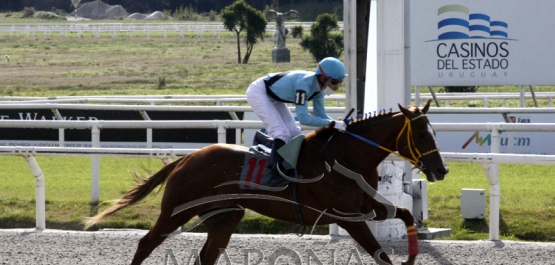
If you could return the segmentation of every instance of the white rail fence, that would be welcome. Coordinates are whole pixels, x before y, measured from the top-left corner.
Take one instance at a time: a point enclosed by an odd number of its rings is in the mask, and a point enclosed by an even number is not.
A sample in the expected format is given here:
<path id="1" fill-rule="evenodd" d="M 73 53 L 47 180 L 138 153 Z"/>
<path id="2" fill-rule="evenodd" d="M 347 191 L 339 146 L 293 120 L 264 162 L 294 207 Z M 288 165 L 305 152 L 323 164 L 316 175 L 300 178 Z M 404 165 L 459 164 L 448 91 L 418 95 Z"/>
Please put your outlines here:
<path id="1" fill-rule="evenodd" d="M 437 107 L 441 106 L 440 101 L 444 101 L 446 107 L 450 107 L 451 101 L 460 100 L 473 100 L 475 99 L 482 100 L 484 107 L 488 107 L 490 101 L 495 100 L 501 100 L 502 107 L 506 107 L 506 101 L 510 99 L 519 99 L 519 107 L 526 107 L 526 99 L 532 99 L 535 107 L 539 107 L 538 99 L 546 99 L 547 101 L 548 107 L 553 107 L 553 99 L 555 96 L 555 92 L 535 92 L 534 86 L 528 85 L 530 92 L 526 93 L 525 86 L 519 86 L 521 92 L 517 93 L 444 93 L 435 93 L 433 87 L 428 87 L 430 93 L 420 93 L 420 87 L 415 87 L 415 92 L 412 96 L 412 100 L 418 105 L 421 105 L 421 102 L 425 100 L 432 99 L 435 101 Z"/>
<path id="2" fill-rule="evenodd" d="M 60 104 L 88 104 L 92 103 L 113 104 L 119 103 L 122 104 L 145 104 L 149 105 L 172 104 L 200 104 L 198 103 L 212 104 L 216 106 L 223 106 L 232 103 L 247 103 L 246 96 L 242 95 L 164 95 L 156 96 L 151 96 L 68 96 L 46 97 L 32 97 L 10 96 L 0 96 L 0 104 L 35 104 L 39 103 Z M 338 107 L 345 101 L 345 94 L 335 94 L 330 96 L 325 97 L 324 101 L 335 101 Z"/>
<path id="3" fill-rule="evenodd" d="M 182 23 L 74 23 L 52 24 L 0 24 L 0 37 L 31 37 L 42 36 L 46 37 L 57 36 L 63 36 L 68 37 L 74 33 L 77 37 L 90 36 L 98 37 L 105 36 L 117 37 L 120 36 L 126 36 L 130 37 L 143 36 L 149 37 L 154 36 L 162 36 L 165 38 L 169 36 L 175 36 L 184 37 L 186 33 L 193 33 L 199 36 L 206 34 L 210 34 L 220 37 L 223 32 L 235 36 L 235 33 L 229 31 L 223 26 L 223 22 L 219 22 L 189 23 L 186 22 Z M 304 34 L 309 34 L 310 28 L 314 22 L 284 22 L 286 28 L 291 28 L 297 26 L 302 26 Z M 276 26 L 274 22 L 268 22 L 265 34 L 269 35 L 273 34 Z M 341 31 L 343 28 L 343 22 L 338 22 Z"/>
<path id="4" fill-rule="evenodd" d="M 39 110 L 50 109 L 59 124 L 59 146 L 63 147 L 64 143 L 65 133 L 64 128 L 67 124 L 63 123 L 65 119 L 61 114 L 59 110 L 90 110 L 113 111 L 135 111 L 139 113 L 144 120 L 150 121 L 148 113 L 158 111 L 187 112 L 225 112 L 229 113 L 233 120 L 239 120 L 237 112 L 252 112 L 251 107 L 247 106 L 191 106 L 149 105 L 106 105 L 84 104 L 62 104 L 26 103 L 18 104 L 0 104 L 0 109 L 21 110 Z M 345 108 L 337 107 L 329 107 L 325 110 L 331 114 L 345 113 Z M 147 134 L 146 144 L 147 148 L 152 148 L 152 128 L 148 128 L 146 132 Z M 6 122 L 5 124 L 11 123 L 15 124 L 20 121 L 14 120 L 8 120 L 0 114 L 0 122 Z M 236 144 L 242 144 L 240 130 L 236 134 Z M 174 121 L 172 126 L 181 126 L 178 124 L 185 124 L 192 121 Z M 295 112 L 295 107 L 289 107 L 289 111 Z M 101 124 L 109 124 L 113 122 L 102 121 Z M 312 112 L 313 108 L 311 106 L 308 110 Z M 26 117 L 21 119 L 28 119 Z M 224 135 L 219 137 L 226 137 Z M 82 124 L 77 126 L 83 126 Z"/>
<path id="5" fill-rule="evenodd" d="M 205 96 L 183 95 L 153 95 L 151 96 L 72 96 L 38 97 L 6 96 L 0 96 L 0 103 L 78 103 L 82 104 L 99 103 L 116 104 L 114 103 L 127 104 L 131 103 L 155 105 L 164 104 L 183 104 L 200 103 L 213 104 L 217 106 L 229 105 L 231 103 L 246 103 L 246 97 L 243 95 L 223 95 Z M 528 107 L 525 103 L 527 99 L 533 100 L 536 107 L 540 106 L 537 100 L 542 99 L 547 101 L 547 107 L 553 107 L 553 100 L 555 97 L 555 92 L 517 93 L 509 92 L 511 93 L 422 93 L 418 92 L 413 94 L 411 100 L 420 106 L 429 99 L 436 101 L 438 107 L 450 107 L 452 101 L 469 100 L 478 100 L 482 101 L 485 108 L 489 107 L 490 101 L 501 101 L 501 106 L 506 108 L 507 100 L 519 100 L 518 108 Z M 345 100 L 345 94 L 335 94 L 325 98 L 326 101 L 336 101 L 336 106 L 340 106 Z"/>
<path id="6" fill-rule="evenodd" d="M 90 128 L 93 136 L 92 141 L 96 143 L 92 148 L 42 147 L 0 147 L 0 155 L 23 156 L 27 162 L 36 180 L 36 229 L 41 230 L 45 229 L 45 177 L 33 156 L 89 156 L 96 160 L 101 156 L 144 157 L 159 157 L 166 160 L 172 157 L 188 154 L 195 149 L 135 149 L 113 148 L 98 148 L 100 129 L 115 128 L 213 128 L 218 130 L 218 142 L 225 142 L 225 129 L 238 128 L 248 128 L 257 129 L 262 128 L 262 123 L 254 121 L 142 121 L 99 121 L 95 122 L 87 121 L 16 121 L 6 120 L 0 122 L 0 128 L 50 128 L 54 129 L 65 128 Z M 532 124 L 482 123 L 433 123 L 432 126 L 438 131 L 491 131 L 492 139 L 491 153 L 454 153 L 446 152 L 442 153 L 446 161 L 457 162 L 481 163 L 483 167 L 490 186 L 489 240 L 499 240 L 500 183 L 498 165 L 502 163 L 531 164 L 555 164 L 555 155 L 499 154 L 499 139 L 500 131 L 518 132 L 527 131 L 555 132 L 555 124 L 540 123 Z M 97 195 L 93 194 L 99 192 L 99 180 L 93 176 L 93 183 L 92 194 L 93 200 Z M 398 160 L 396 156 L 391 156 L 387 159 Z"/>

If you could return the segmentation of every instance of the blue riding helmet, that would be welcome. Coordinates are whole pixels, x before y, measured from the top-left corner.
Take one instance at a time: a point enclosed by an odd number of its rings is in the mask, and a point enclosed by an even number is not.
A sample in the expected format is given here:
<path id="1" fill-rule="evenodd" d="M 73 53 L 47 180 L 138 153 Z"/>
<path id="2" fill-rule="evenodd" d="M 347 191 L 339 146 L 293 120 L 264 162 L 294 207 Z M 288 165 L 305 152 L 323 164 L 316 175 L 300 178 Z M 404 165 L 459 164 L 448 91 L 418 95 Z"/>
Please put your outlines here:
<path id="1" fill-rule="evenodd" d="M 342 62 L 339 60 L 335 58 L 331 57 L 327 57 L 320 61 L 317 67 L 316 68 L 316 74 L 319 74 L 324 75 L 331 78 L 342 79 L 347 76 L 345 68 Z"/>

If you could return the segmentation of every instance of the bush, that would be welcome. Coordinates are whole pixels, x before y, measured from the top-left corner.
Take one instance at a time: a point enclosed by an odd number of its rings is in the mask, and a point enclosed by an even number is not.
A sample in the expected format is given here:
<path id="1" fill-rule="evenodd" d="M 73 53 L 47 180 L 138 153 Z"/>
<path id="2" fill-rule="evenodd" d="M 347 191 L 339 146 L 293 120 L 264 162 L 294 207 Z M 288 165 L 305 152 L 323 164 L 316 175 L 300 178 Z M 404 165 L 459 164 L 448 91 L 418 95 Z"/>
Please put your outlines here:
<path id="1" fill-rule="evenodd" d="M 173 13 L 172 17 L 179 20 L 194 21 L 200 20 L 200 16 L 192 6 L 186 7 L 181 6 L 176 9 Z"/>
<path id="2" fill-rule="evenodd" d="M 57 20 L 65 20 L 65 18 L 52 12 L 37 11 L 35 17 L 42 19 Z"/>
<path id="3" fill-rule="evenodd" d="M 293 38 L 297 38 L 298 37 L 302 38 L 303 36 L 303 27 L 299 25 L 298 26 L 294 26 L 291 30 L 292 30 L 292 34 L 291 32 Z"/>
<path id="4" fill-rule="evenodd" d="M 445 92 L 476 92 L 478 87 L 476 86 L 445 86 Z"/>
<path id="5" fill-rule="evenodd" d="M 337 17 L 335 15 L 327 14 L 320 14 L 317 18 L 315 23 L 311 26 L 310 35 L 303 38 L 300 44 L 304 51 L 308 50 L 313 56 L 316 61 L 319 61 L 327 57 L 332 57 L 339 58 L 344 50 L 343 36 L 342 32 L 335 33 L 331 31 L 339 29 Z"/>
<path id="6" fill-rule="evenodd" d="M 162 76 L 158 78 L 158 89 L 164 89 L 166 86 L 166 78 L 163 76 Z"/>
<path id="7" fill-rule="evenodd" d="M 23 13 L 22 18 L 26 18 L 33 17 L 33 16 L 35 13 L 35 9 L 32 7 L 25 7 L 23 11 Z"/>

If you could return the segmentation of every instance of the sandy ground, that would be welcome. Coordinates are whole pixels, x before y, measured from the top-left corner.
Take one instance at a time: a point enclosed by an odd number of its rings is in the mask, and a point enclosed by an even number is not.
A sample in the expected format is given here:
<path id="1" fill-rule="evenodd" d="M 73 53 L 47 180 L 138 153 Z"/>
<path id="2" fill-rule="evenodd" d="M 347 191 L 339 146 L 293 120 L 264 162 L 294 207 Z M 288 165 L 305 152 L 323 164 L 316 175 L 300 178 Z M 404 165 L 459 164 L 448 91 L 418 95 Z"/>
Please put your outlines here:
<path id="1" fill-rule="evenodd" d="M 147 232 L 142 230 L 121 230 L 86 232 L 47 230 L 38 233 L 31 229 L 0 230 L 0 264 L 129 264 L 132 259 L 138 240 Z M 248 253 L 249 259 L 248 264 L 299 264 L 299 258 L 303 264 L 334 264 L 333 257 L 335 255 L 335 264 L 376 264 L 372 258 L 349 237 L 329 236 L 263 235 L 242 235 L 238 234 L 233 236 L 229 245 L 218 264 L 247 264 L 245 260 Z M 420 240 L 420 253 L 417 264 L 439 264 L 443 265 L 458 264 L 555 264 L 555 243 L 531 243 L 508 241 L 464 241 Z M 159 246 L 143 264 L 193 264 L 187 263 L 192 253 L 200 250 L 205 239 L 205 233 L 180 233 L 172 236 Z M 407 241 L 382 241 L 382 248 L 388 253 L 395 264 L 400 264 L 406 257 Z M 322 262 L 318 263 L 314 256 Z"/>

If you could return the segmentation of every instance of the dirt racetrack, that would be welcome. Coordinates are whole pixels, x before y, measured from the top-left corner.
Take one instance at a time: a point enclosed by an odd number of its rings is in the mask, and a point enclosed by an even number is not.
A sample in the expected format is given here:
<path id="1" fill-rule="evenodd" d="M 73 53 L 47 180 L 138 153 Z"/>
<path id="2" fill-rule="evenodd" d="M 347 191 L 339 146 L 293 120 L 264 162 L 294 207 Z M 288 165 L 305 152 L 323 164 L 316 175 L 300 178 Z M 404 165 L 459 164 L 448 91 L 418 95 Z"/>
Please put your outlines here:
<path id="1" fill-rule="evenodd" d="M 0 264 L 129 264 L 133 256 L 138 240 L 147 232 L 143 230 L 119 230 L 91 232 L 48 230 L 38 233 L 31 229 L 0 230 Z M 248 252 L 249 260 L 248 264 L 299 264 L 299 257 L 302 264 L 358 264 L 376 264 L 372 258 L 348 237 L 330 236 L 307 236 L 299 237 L 295 235 L 256 235 L 234 234 L 226 251 L 226 255 L 222 255 L 218 264 L 246 264 L 245 259 Z M 555 264 L 555 243 L 539 243 L 504 241 L 463 241 L 421 240 L 417 264 L 433 265 L 470 264 Z M 143 264 L 187 264 L 192 253 L 200 250 L 205 239 L 205 233 L 181 233 L 170 237 L 158 248 L 152 254 Z M 387 252 L 396 265 L 406 258 L 406 241 L 381 242 L 383 250 Z M 322 262 L 318 263 L 314 256 Z M 335 254 L 335 263 L 332 261 Z"/>

